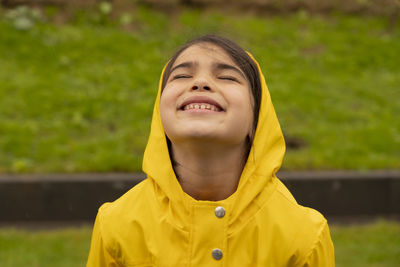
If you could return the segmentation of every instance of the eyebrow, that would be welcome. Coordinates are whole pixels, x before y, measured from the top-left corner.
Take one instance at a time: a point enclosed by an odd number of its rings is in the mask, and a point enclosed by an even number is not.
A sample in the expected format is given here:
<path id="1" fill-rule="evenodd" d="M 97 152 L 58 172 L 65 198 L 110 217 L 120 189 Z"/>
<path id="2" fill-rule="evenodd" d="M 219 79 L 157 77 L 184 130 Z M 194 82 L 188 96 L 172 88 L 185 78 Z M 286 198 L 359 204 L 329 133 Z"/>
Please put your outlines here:
<path id="1" fill-rule="evenodd" d="M 191 68 L 196 64 L 193 62 L 184 62 L 182 63 L 177 65 L 172 68 L 170 72 L 171 73 L 177 69 L 180 68 Z"/>
<path id="2" fill-rule="evenodd" d="M 214 66 L 217 70 L 232 70 L 236 72 L 241 75 L 245 80 L 246 78 L 243 73 L 243 72 L 239 70 L 239 69 L 234 66 L 228 64 L 222 63 L 215 63 Z"/>

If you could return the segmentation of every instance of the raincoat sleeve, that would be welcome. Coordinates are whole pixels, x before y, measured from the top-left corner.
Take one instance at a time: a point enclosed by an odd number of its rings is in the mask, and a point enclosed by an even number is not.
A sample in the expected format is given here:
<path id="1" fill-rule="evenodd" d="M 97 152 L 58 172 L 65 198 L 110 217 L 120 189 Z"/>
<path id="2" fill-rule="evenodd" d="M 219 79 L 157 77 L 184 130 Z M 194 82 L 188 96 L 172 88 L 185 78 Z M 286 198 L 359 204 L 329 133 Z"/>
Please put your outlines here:
<path id="1" fill-rule="evenodd" d="M 108 250 L 105 243 L 104 238 L 102 235 L 101 226 L 101 216 L 100 210 L 96 218 L 93 230 L 91 242 L 89 255 L 86 267 L 116 267 L 120 266 L 113 257 Z"/>
<path id="2" fill-rule="evenodd" d="M 312 248 L 311 252 L 307 257 L 304 266 L 311 267 L 323 266 L 326 267 L 335 267 L 334 247 L 331 238 L 328 225 L 329 224 L 325 223 L 319 236 Z"/>

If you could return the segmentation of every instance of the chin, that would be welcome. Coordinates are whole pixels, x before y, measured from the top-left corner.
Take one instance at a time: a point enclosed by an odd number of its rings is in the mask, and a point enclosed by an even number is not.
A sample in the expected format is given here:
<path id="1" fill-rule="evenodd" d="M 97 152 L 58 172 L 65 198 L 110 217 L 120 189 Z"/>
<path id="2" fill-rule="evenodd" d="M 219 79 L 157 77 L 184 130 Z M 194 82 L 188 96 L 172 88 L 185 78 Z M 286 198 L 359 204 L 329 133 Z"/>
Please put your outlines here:
<path id="1" fill-rule="evenodd" d="M 210 141 L 210 140 L 214 140 L 219 139 L 217 134 L 216 133 L 200 129 L 196 130 L 191 129 L 190 131 L 186 131 L 179 136 L 183 139 L 187 139 L 200 140 L 202 139 Z"/>

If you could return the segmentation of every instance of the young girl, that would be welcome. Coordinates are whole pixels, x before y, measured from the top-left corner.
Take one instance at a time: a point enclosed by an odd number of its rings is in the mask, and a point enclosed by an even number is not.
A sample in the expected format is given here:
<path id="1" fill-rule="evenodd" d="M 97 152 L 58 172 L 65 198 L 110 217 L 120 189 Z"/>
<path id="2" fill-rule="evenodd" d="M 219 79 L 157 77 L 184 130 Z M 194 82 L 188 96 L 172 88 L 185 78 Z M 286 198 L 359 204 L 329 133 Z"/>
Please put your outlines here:
<path id="1" fill-rule="evenodd" d="M 170 59 L 162 73 L 152 119 L 151 130 L 143 161 L 143 171 L 147 174 L 147 178 L 113 203 L 106 203 L 99 210 L 95 223 L 87 266 L 225 266 L 229 267 L 260 266 L 334 266 L 334 250 L 327 223 L 323 216 L 315 210 L 298 205 L 290 193 L 275 175 L 281 165 L 285 150 L 284 140 L 263 75 L 255 59 L 235 43 L 225 38 L 207 35 L 191 41 L 185 45 Z"/>

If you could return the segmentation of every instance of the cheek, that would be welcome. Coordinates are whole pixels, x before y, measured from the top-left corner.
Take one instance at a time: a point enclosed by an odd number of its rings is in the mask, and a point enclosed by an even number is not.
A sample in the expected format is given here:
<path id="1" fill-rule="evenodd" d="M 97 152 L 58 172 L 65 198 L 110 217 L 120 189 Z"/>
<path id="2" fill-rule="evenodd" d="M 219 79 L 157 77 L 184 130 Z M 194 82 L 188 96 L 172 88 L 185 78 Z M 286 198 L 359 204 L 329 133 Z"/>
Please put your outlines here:
<path id="1" fill-rule="evenodd" d="M 166 132 L 168 131 L 170 127 L 173 123 L 172 121 L 173 117 L 173 113 L 175 112 L 176 106 L 176 101 L 177 97 L 174 93 L 174 90 L 170 90 L 172 89 L 170 88 L 165 87 L 161 95 L 160 102 L 160 115 L 163 127 Z"/>
<path id="2" fill-rule="evenodd" d="M 242 115 L 244 120 L 245 120 L 248 127 L 248 132 L 250 132 L 252 131 L 254 118 L 253 106 L 251 102 L 252 101 L 247 101 L 245 106 L 243 108 L 243 115 Z"/>
<path id="3" fill-rule="evenodd" d="M 161 95 L 160 100 L 160 110 L 161 114 L 164 112 L 173 105 L 175 105 L 176 100 L 176 96 L 174 96 L 173 92 L 175 91 L 170 89 L 172 88 L 165 87 Z"/>
<path id="4" fill-rule="evenodd" d="M 166 122 L 167 124 L 169 120 L 168 119 L 169 110 L 168 105 L 169 102 L 168 95 L 166 95 L 163 93 L 160 100 L 160 115 L 162 123 L 165 129 L 167 127 Z"/>
<path id="5" fill-rule="evenodd" d="M 240 93 L 235 94 L 235 97 L 232 97 L 232 103 L 237 107 L 236 110 L 236 114 L 241 118 L 243 122 L 247 121 L 249 125 L 253 125 L 254 115 L 254 103 L 252 95 L 244 92 L 242 90 L 238 92 Z"/>

